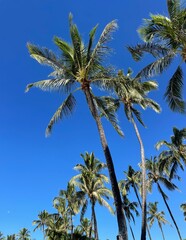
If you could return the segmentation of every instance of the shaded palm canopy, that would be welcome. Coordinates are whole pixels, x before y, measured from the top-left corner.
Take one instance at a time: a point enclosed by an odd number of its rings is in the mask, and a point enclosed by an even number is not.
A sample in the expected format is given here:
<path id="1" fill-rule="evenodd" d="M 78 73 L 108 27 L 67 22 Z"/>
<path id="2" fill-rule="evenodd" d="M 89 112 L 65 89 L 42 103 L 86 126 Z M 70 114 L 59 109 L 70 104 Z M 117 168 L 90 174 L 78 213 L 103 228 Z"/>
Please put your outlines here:
<path id="1" fill-rule="evenodd" d="M 144 19 L 144 24 L 140 27 L 138 31 L 145 44 L 138 44 L 134 47 L 129 46 L 128 49 L 131 53 L 134 59 L 138 61 L 143 57 L 144 53 L 150 53 L 156 60 L 143 69 L 141 72 L 148 77 L 153 75 L 160 74 L 170 66 L 174 59 L 180 56 L 180 60 L 178 62 L 177 67 L 169 82 L 164 96 L 170 107 L 173 111 L 177 111 L 183 113 L 186 111 L 182 92 L 183 90 L 183 73 L 182 66 L 186 61 L 186 9 L 183 5 L 180 0 L 167 0 L 168 16 L 166 16 L 159 14 L 151 14 L 149 19 Z"/>

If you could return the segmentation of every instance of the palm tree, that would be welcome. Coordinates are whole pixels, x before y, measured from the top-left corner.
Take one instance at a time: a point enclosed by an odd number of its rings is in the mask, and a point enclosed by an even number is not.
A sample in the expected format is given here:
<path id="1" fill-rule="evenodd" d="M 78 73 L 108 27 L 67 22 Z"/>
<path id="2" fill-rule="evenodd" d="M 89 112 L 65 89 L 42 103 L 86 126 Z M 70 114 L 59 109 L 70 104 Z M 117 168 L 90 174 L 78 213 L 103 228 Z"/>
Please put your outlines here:
<path id="1" fill-rule="evenodd" d="M 69 184 L 68 182 L 67 189 L 68 190 L 61 190 L 59 194 L 59 197 L 56 197 L 54 200 L 54 206 L 55 204 L 60 202 L 60 200 L 64 201 L 64 203 L 66 206 L 66 211 L 65 213 L 69 215 L 71 224 L 71 239 L 73 239 L 73 216 L 74 216 L 80 211 L 80 207 L 83 203 L 84 197 L 84 193 L 79 191 L 80 192 L 76 192 L 75 187 L 73 184 Z"/>
<path id="2" fill-rule="evenodd" d="M 176 189 L 177 189 L 176 185 L 174 184 L 168 179 L 166 174 L 162 171 L 160 167 L 160 162 L 162 162 L 155 157 L 153 160 L 153 158 L 149 159 L 146 160 L 146 167 L 148 171 L 148 176 L 149 184 L 151 184 L 155 183 L 157 186 L 158 190 L 160 193 L 166 206 L 172 220 L 176 228 L 180 240 L 182 240 L 182 238 L 178 227 L 174 217 L 170 208 L 167 201 L 168 199 L 167 195 L 166 195 L 161 187 L 160 183 L 162 183 L 167 189 L 172 191 Z"/>
<path id="3" fill-rule="evenodd" d="M 134 191 L 136 197 L 138 201 L 139 206 L 142 208 L 142 206 L 140 198 L 138 192 L 140 191 L 141 187 L 141 171 L 135 171 L 130 164 L 128 167 L 128 171 L 124 171 L 124 172 L 126 179 L 119 181 L 119 187 L 122 194 L 123 195 L 128 194 L 126 193 L 130 192 L 130 188 L 132 187 Z M 147 223 L 147 229 L 148 235 L 150 240 L 152 240 L 150 232 Z"/>
<path id="4" fill-rule="evenodd" d="M 85 234 L 86 238 L 87 236 L 88 238 L 91 227 L 91 221 L 87 218 L 82 218 L 80 222 L 81 224 L 76 227 L 78 228 L 76 228 L 78 232 L 80 232 L 82 235 Z"/>
<path id="5" fill-rule="evenodd" d="M 140 106 L 145 110 L 148 106 L 154 110 L 159 113 L 160 111 L 160 106 L 156 102 L 151 99 L 146 97 L 149 91 L 157 89 L 157 83 L 154 81 L 150 81 L 142 82 L 141 80 L 142 76 L 137 78 L 132 78 L 131 76 L 132 72 L 130 68 L 126 76 L 122 71 L 118 71 L 118 77 L 114 84 L 114 90 L 118 98 L 114 100 L 115 106 L 113 107 L 118 107 L 121 102 L 124 106 L 124 111 L 128 120 L 132 123 L 138 140 L 140 145 L 141 162 L 142 174 L 142 223 L 141 240 L 146 240 L 146 178 L 145 155 L 143 142 L 138 129 L 137 125 L 135 121 L 135 116 L 139 122 L 143 125 L 144 124 L 141 118 L 140 113 L 134 106 L 136 104 Z M 108 108 L 112 109 L 112 101 L 108 107 Z"/>
<path id="6" fill-rule="evenodd" d="M 100 205 L 107 207 L 112 214 L 114 212 L 108 203 L 104 198 L 104 197 L 108 199 L 111 195 L 112 197 L 112 192 L 107 188 L 104 185 L 104 183 L 108 183 L 108 178 L 103 174 L 101 172 L 105 167 L 106 169 L 106 164 L 103 163 L 96 159 L 93 153 L 88 154 L 86 151 L 85 155 L 81 154 L 81 158 L 82 157 L 84 161 L 84 165 L 82 164 L 77 164 L 74 169 L 80 172 L 79 174 L 73 177 L 70 181 L 70 183 L 71 183 L 78 187 L 81 191 L 85 193 L 87 197 L 87 199 L 84 203 L 84 205 L 82 211 L 82 216 L 83 216 L 88 204 L 88 199 L 90 200 L 91 206 L 92 215 L 91 220 L 91 225 L 95 226 L 93 227 L 95 238 L 97 240 L 98 240 L 98 232 L 96 215 L 95 210 L 95 205 L 97 201 Z M 91 230 L 90 228 L 90 233 L 89 237 L 91 237 Z"/>
<path id="7" fill-rule="evenodd" d="M 171 142 L 168 142 L 164 140 L 159 141 L 156 145 L 156 147 L 159 151 L 160 147 L 164 146 L 169 149 L 168 150 L 164 150 L 160 155 L 161 165 L 162 169 L 167 169 L 169 174 L 169 178 L 171 179 L 176 176 L 176 173 L 179 166 L 183 171 L 184 169 L 184 167 L 182 163 L 186 164 L 186 144 L 184 144 L 184 140 L 186 139 L 186 128 L 179 130 L 175 127 L 173 129 L 174 136 L 171 136 Z"/>
<path id="8" fill-rule="evenodd" d="M 133 57 L 136 61 L 140 60 L 145 52 L 149 53 L 157 59 L 142 70 L 143 75 L 150 76 L 156 74 L 160 74 L 169 67 L 175 58 L 180 57 L 180 62 L 177 68 L 169 81 L 166 91 L 164 96 L 170 107 L 174 111 L 178 111 L 185 114 L 185 103 L 182 96 L 183 84 L 183 73 L 181 65 L 186 62 L 186 43 L 185 39 L 186 33 L 186 21 L 185 23 L 186 13 L 185 8 L 181 4 L 181 0 L 167 0 L 168 16 L 166 16 L 159 14 L 151 14 L 149 19 L 144 19 L 144 24 L 140 27 L 138 31 L 141 37 L 145 43 L 136 45 L 135 47 L 128 47 L 128 49 L 131 53 Z"/>
<path id="9" fill-rule="evenodd" d="M 41 229 L 44 235 L 44 239 L 45 237 L 45 232 L 44 234 L 45 228 L 46 227 L 50 217 L 50 214 L 45 210 L 43 211 L 41 211 L 38 215 L 39 220 L 35 220 L 32 222 L 34 226 L 35 224 L 36 226 L 33 231 L 36 231 L 37 229 Z"/>
<path id="10" fill-rule="evenodd" d="M 54 37 L 54 43 L 58 46 L 62 53 L 60 58 L 56 57 L 52 51 L 45 48 L 40 48 L 29 43 L 28 48 L 31 56 L 41 64 L 48 65 L 54 69 L 54 72 L 50 75 L 50 79 L 37 82 L 27 85 L 26 92 L 32 87 L 37 87 L 43 90 L 55 90 L 62 91 L 68 94 L 66 98 L 54 114 L 50 121 L 46 130 L 46 134 L 50 133 L 54 124 L 65 116 L 70 114 L 73 112 L 76 102 L 74 94 L 77 90 L 81 90 L 83 93 L 86 99 L 88 107 L 96 123 L 107 164 L 114 198 L 115 203 L 119 234 L 123 240 L 128 240 L 126 224 L 122 209 L 122 203 L 113 162 L 99 114 L 98 107 L 96 103 L 96 99 L 93 94 L 92 89 L 92 85 L 101 86 L 103 82 L 112 79 L 112 71 L 110 67 L 106 67 L 102 64 L 105 57 L 109 51 L 107 44 L 111 38 L 111 34 L 117 27 L 116 21 L 111 21 L 104 29 L 95 47 L 93 49 L 93 44 L 97 26 L 92 29 L 89 35 L 89 41 L 87 46 L 84 45 L 77 27 L 72 20 L 72 16 L 71 13 L 69 17 L 70 29 L 70 35 L 72 42 L 72 46 L 58 37 Z M 109 119 L 118 132 L 122 135 L 122 133 L 117 123 L 115 116 L 110 112 L 104 112 L 105 117 Z M 72 87 L 78 87 L 79 87 L 75 89 Z"/>
<path id="11" fill-rule="evenodd" d="M 154 223 L 154 221 L 157 221 L 162 234 L 162 236 L 163 240 L 165 240 L 165 238 L 162 227 L 162 224 L 165 224 L 169 222 L 165 219 L 164 215 L 165 215 L 164 211 L 162 211 L 158 212 L 158 210 L 157 206 L 158 202 L 154 202 L 156 203 L 149 203 L 148 206 L 148 212 L 149 218 L 148 216 L 147 221 L 149 221 L 149 225 L 151 228 Z"/>
<path id="12" fill-rule="evenodd" d="M 7 238 L 5 239 L 10 240 L 16 240 L 16 234 L 11 234 L 13 235 L 7 235 Z"/>
<path id="13" fill-rule="evenodd" d="M 180 207 L 183 212 L 185 219 L 184 219 L 186 222 L 186 203 L 184 203 L 180 205 Z"/>
<path id="14" fill-rule="evenodd" d="M 139 213 L 137 209 L 138 203 L 136 202 L 130 202 L 130 201 L 127 196 L 127 194 L 124 194 L 122 195 L 123 199 L 123 207 L 126 218 L 128 221 L 129 226 L 133 239 L 134 240 L 135 240 L 134 232 L 133 231 L 130 223 L 131 221 L 132 220 L 135 224 L 135 218 L 133 214 L 133 211 L 137 217 L 138 215 L 139 217 Z"/>
<path id="15" fill-rule="evenodd" d="M 18 240 L 29 240 L 30 238 L 30 231 L 28 229 L 24 228 L 20 230 L 17 236 L 18 236 Z"/>

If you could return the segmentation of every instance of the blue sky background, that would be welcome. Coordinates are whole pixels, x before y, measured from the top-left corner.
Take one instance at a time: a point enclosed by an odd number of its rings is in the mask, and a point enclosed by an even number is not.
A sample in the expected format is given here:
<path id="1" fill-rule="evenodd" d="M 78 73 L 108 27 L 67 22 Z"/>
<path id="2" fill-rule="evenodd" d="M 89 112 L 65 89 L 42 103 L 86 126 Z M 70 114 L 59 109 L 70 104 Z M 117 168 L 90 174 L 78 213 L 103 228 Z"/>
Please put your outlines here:
<path id="1" fill-rule="evenodd" d="M 52 205 L 52 199 L 57 196 L 60 189 L 65 189 L 68 181 L 76 173 L 72 168 L 82 160 L 79 153 L 93 152 L 101 161 L 105 161 L 102 151 L 96 127 L 86 105 L 84 96 L 80 94 L 77 96 L 78 102 L 76 110 L 72 116 L 55 125 L 52 135 L 45 139 L 45 129 L 51 117 L 62 101 L 63 97 L 57 93 L 49 93 L 34 89 L 28 93 L 24 93 L 25 88 L 28 83 L 39 80 L 46 79 L 51 69 L 40 65 L 29 56 L 25 43 L 29 42 L 58 51 L 52 40 L 55 35 L 69 41 L 68 20 L 68 14 L 71 12 L 85 42 L 91 28 L 99 23 L 97 38 L 107 23 L 114 19 L 118 20 L 119 29 L 114 33 L 111 45 L 115 52 L 106 60 L 110 63 L 125 71 L 130 67 L 136 72 L 147 62 L 135 63 L 126 49 L 125 45 L 134 44 L 140 41 L 136 30 L 142 23 L 142 18 L 148 18 L 150 12 L 166 14 L 166 0 L 121 0 L 93 1 L 31 0 L 19 0 L 15 1 L 5 0 L 0 0 L 0 27 L 1 35 L 0 42 L 1 62 L 0 66 L 1 70 L 0 105 L 1 112 L 0 125 L 0 173 L 0 229 L 5 235 L 16 233 L 23 227 L 33 230 L 32 221 L 36 219 L 39 212 L 45 209 L 50 212 L 54 212 Z M 158 154 L 154 147 L 157 141 L 163 139 L 169 140 L 173 126 L 180 128 L 186 127 L 185 116 L 171 112 L 163 100 L 163 96 L 167 83 L 174 69 L 174 64 L 169 70 L 157 79 L 160 83 L 159 90 L 149 96 L 161 104 L 162 114 L 157 114 L 149 110 L 143 113 L 143 118 L 148 128 L 145 129 L 139 126 L 145 147 L 146 157 L 154 156 Z M 104 121 L 104 126 L 115 165 L 118 181 L 124 177 L 123 172 L 130 164 L 137 170 L 140 159 L 139 148 L 133 129 L 120 111 L 119 118 L 121 126 L 125 134 L 124 140 L 118 136 L 107 121 Z M 106 209 L 97 207 L 97 213 L 101 240 L 114 239 L 117 234 L 116 219 L 108 213 Z M 182 213 L 179 209 L 179 205 L 186 201 L 185 178 L 185 173 L 180 172 L 183 181 L 178 184 L 182 192 L 170 193 L 170 202 L 183 237 L 186 237 L 185 223 Z M 149 196 L 149 200 L 160 202 L 159 209 L 166 212 L 167 219 L 171 222 L 164 205 L 154 187 L 154 194 Z M 178 240 L 176 231 L 173 227 L 165 226 L 165 235 L 167 239 Z M 161 239 L 158 227 L 154 226 L 152 232 L 154 239 Z M 136 233 L 140 234 L 140 219 L 138 219 L 134 228 Z M 42 238 L 40 232 L 36 232 L 31 235 L 38 240 Z"/>

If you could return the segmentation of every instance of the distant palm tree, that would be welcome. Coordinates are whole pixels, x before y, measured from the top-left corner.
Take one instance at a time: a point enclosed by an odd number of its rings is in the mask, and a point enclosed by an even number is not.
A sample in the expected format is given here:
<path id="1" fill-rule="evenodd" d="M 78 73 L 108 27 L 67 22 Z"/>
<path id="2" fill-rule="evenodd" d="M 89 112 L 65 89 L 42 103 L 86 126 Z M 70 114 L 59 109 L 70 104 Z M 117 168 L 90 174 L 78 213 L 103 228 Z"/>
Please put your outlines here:
<path id="1" fill-rule="evenodd" d="M 186 62 L 186 24 L 185 20 L 186 16 L 186 8 L 182 5 L 180 0 L 167 0 L 168 16 L 157 14 L 156 15 L 152 14 L 150 15 L 150 19 L 145 19 L 144 24 L 140 27 L 138 31 L 145 44 L 139 44 L 134 47 L 127 47 L 136 61 L 140 60 L 145 52 L 149 53 L 153 56 L 157 58 L 157 60 L 153 62 L 143 69 L 143 70 L 140 72 L 148 77 L 153 75 L 162 73 L 163 71 L 167 69 L 175 58 L 180 57 L 177 69 L 169 81 L 166 92 L 165 92 L 164 96 L 170 107 L 174 111 L 178 111 L 185 114 L 185 103 L 182 96 L 183 84 L 183 73 L 181 65 Z"/>
<path id="2" fill-rule="evenodd" d="M 186 203 L 184 203 L 180 205 L 181 209 L 183 212 L 185 219 L 186 222 Z"/>
<path id="3" fill-rule="evenodd" d="M 165 237 L 163 232 L 162 225 L 163 224 L 170 223 L 165 219 L 164 215 L 165 215 L 164 211 L 162 211 L 158 212 L 158 210 L 157 206 L 158 202 L 154 202 L 156 203 L 149 203 L 148 206 L 148 213 L 149 217 L 147 219 L 148 223 L 149 221 L 149 226 L 152 227 L 152 225 L 153 225 L 155 221 L 157 221 L 162 234 L 163 240 L 165 240 Z"/>
<path id="4" fill-rule="evenodd" d="M 132 78 L 132 72 L 130 68 L 126 76 L 122 71 L 118 71 L 118 77 L 114 84 L 114 91 L 118 99 L 111 100 L 111 97 L 109 103 L 109 98 L 106 98 L 106 101 L 108 101 L 108 109 L 117 108 L 120 104 L 120 103 L 124 105 L 124 111 L 127 118 L 133 125 L 136 135 L 140 145 L 141 162 L 142 174 L 142 221 L 141 240 L 146 240 L 146 175 L 145 158 L 145 154 L 143 142 L 136 123 L 135 116 L 139 122 L 144 125 L 140 115 L 140 112 L 136 109 L 135 105 L 139 105 L 143 109 L 150 107 L 155 111 L 159 113 L 161 111 L 160 107 L 156 102 L 146 96 L 152 90 L 156 90 L 158 85 L 155 81 L 150 81 L 142 82 L 141 79 L 143 76 L 136 78 Z"/>
<path id="5" fill-rule="evenodd" d="M 185 166 L 186 162 L 186 144 L 184 144 L 184 140 L 186 139 L 186 128 L 179 130 L 175 127 L 173 129 L 174 136 L 171 136 L 171 142 L 168 142 L 164 140 L 159 141 L 156 145 L 156 147 L 159 151 L 160 147 L 164 146 L 169 149 L 167 150 L 163 150 L 159 157 L 161 162 L 161 168 L 165 170 L 166 170 L 166 168 L 169 175 L 170 180 L 171 179 L 176 176 L 176 173 L 179 166 L 183 171 L 184 169 L 184 165 L 183 167 L 182 160 Z"/>
<path id="6" fill-rule="evenodd" d="M 166 206 L 172 220 L 176 228 L 180 240 L 182 240 L 181 234 L 171 210 L 167 201 L 168 199 L 167 195 L 166 195 L 161 187 L 160 183 L 162 183 L 167 189 L 172 191 L 176 189 L 177 189 L 176 185 L 171 182 L 164 173 L 164 172 L 161 171 L 160 164 L 160 160 L 159 162 L 157 158 L 146 159 L 146 167 L 148 171 L 149 185 L 155 183 L 157 186 L 158 190 L 160 193 Z"/>
<path id="7" fill-rule="evenodd" d="M 123 197 L 123 207 L 126 218 L 128 221 L 129 226 L 133 239 L 134 240 L 135 240 L 135 238 L 133 230 L 130 223 L 131 221 L 132 220 L 135 224 L 135 218 L 133 214 L 133 211 L 137 217 L 138 215 L 139 217 L 139 213 L 137 209 L 138 205 L 138 203 L 136 202 L 130 202 L 130 201 L 125 193 L 122 197 Z"/>
<path id="8" fill-rule="evenodd" d="M 28 229 L 24 228 L 22 229 L 21 229 L 17 235 L 18 236 L 18 240 L 29 240 L 30 238 L 30 231 Z"/>
<path id="9" fill-rule="evenodd" d="M 79 191 L 80 192 L 76 192 L 75 187 L 73 184 L 69 184 L 68 182 L 67 189 L 65 190 L 60 190 L 59 196 L 54 199 L 54 204 L 55 206 L 56 202 L 60 202 L 60 200 L 64 201 L 64 203 L 66 206 L 66 210 L 65 214 L 69 215 L 70 220 L 71 224 L 71 239 L 73 239 L 73 216 L 74 216 L 80 211 L 80 207 L 83 203 L 84 197 L 84 193 Z"/>
<path id="10" fill-rule="evenodd" d="M 88 107 L 96 123 L 100 138 L 101 143 L 106 160 L 108 169 L 115 203 L 119 234 L 123 240 L 128 240 L 126 224 L 122 209 L 122 203 L 112 158 L 107 142 L 104 130 L 101 122 L 100 115 L 101 111 L 98 107 L 95 97 L 92 90 L 92 86 L 98 86 L 102 88 L 105 87 L 103 83 L 112 79 L 113 77 L 113 73 L 112 68 L 103 66 L 103 62 L 104 58 L 110 51 L 107 45 L 108 41 L 111 40 L 111 34 L 117 27 L 116 21 L 111 21 L 104 29 L 95 47 L 93 47 L 94 39 L 97 28 L 97 25 L 90 31 L 88 46 L 84 45 L 77 27 L 72 20 L 72 16 L 70 13 L 69 18 L 70 35 L 72 44 L 70 44 L 57 37 L 54 38 L 54 41 L 61 51 L 61 58 L 56 57 L 52 51 L 45 48 L 40 48 L 32 44 L 28 44 L 28 48 L 31 56 L 41 64 L 48 65 L 54 69 L 54 73 L 50 74 L 50 79 L 32 83 L 27 85 L 26 91 L 33 87 L 37 87 L 45 91 L 56 90 L 67 94 L 66 98 L 54 114 L 49 123 L 46 130 L 47 136 L 51 131 L 53 126 L 58 120 L 63 118 L 63 117 L 72 113 L 76 104 L 76 101 L 74 95 L 77 90 L 81 90 L 86 99 Z M 104 116 L 110 120 L 116 130 L 122 135 L 122 133 L 117 123 L 117 120 L 115 116 L 112 112 L 104 111 Z"/>
<path id="11" fill-rule="evenodd" d="M 80 172 L 79 174 L 73 177 L 69 182 L 73 184 L 86 194 L 87 198 L 87 199 L 84 203 L 84 205 L 82 211 L 82 216 L 84 215 L 84 211 L 86 210 L 88 202 L 90 199 L 92 215 L 91 218 L 91 225 L 93 225 L 94 234 L 95 239 L 98 240 L 98 232 L 96 215 L 95 210 L 95 205 L 97 201 L 100 205 L 107 207 L 112 214 L 114 212 L 113 211 L 111 207 L 108 203 L 104 198 L 108 199 L 112 196 L 112 192 L 107 188 L 104 185 L 104 183 L 108 183 L 108 178 L 103 174 L 101 172 L 105 167 L 106 169 L 106 164 L 103 163 L 96 159 L 93 153 L 85 153 L 85 155 L 81 154 L 81 158 L 82 157 L 84 161 L 84 165 L 82 164 L 77 164 L 74 169 Z M 89 237 L 91 237 L 91 230 L 90 228 L 90 233 Z"/>
<path id="12" fill-rule="evenodd" d="M 86 238 L 87 236 L 88 238 L 91 227 L 91 221 L 87 218 L 82 218 L 80 222 L 81 224 L 76 227 L 78 228 L 76 228 L 82 235 L 85 234 Z"/>
<path id="13" fill-rule="evenodd" d="M 34 229 L 35 232 L 37 229 L 41 229 L 44 235 L 44 239 L 45 237 L 45 233 L 44 233 L 46 225 L 47 226 L 50 216 L 50 214 L 45 210 L 43 211 L 41 211 L 38 215 L 39 220 L 35 220 L 32 222 L 34 226 L 35 224 L 36 226 Z"/>
<path id="14" fill-rule="evenodd" d="M 16 240 L 16 234 L 11 234 L 13 235 L 7 235 L 7 238 L 5 239 L 10 240 Z"/>

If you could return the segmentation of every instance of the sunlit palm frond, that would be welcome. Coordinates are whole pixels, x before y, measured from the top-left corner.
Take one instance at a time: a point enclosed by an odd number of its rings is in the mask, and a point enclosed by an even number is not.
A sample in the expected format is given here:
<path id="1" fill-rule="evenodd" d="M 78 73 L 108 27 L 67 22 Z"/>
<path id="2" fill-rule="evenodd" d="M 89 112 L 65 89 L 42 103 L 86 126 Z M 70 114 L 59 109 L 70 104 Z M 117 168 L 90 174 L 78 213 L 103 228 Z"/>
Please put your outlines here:
<path id="1" fill-rule="evenodd" d="M 182 97 L 183 81 L 183 74 L 182 70 L 180 66 L 179 65 L 177 69 L 170 80 L 166 91 L 164 95 L 165 98 L 168 103 L 170 108 L 174 111 L 179 111 L 177 112 L 185 113 L 186 109 L 185 102 L 184 102 Z"/>
<path id="2" fill-rule="evenodd" d="M 37 46 L 30 43 L 27 44 L 27 45 L 30 55 L 41 64 L 47 65 L 55 69 L 63 69 L 63 66 L 56 57 L 56 55 L 51 51 L 53 50 L 49 50 L 46 48 L 42 48 Z"/>
<path id="3" fill-rule="evenodd" d="M 104 56 L 109 53 L 110 49 L 106 45 L 111 39 L 112 34 L 117 28 L 117 24 L 116 20 L 114 20 L 107 24 L 102 33 L 92 53 L 89 61 L 86 67 L 87 69 L 92 67 L 93 64 L 98 61 L 101 61 L 103 57 Z"/>
<path id="4" fill-rule="evenodd" d="M 93 28 L 90 32 L 89 35 L 89 41 L 87 51 L 87 55 L 86 64 L 87 62 L 87 65 L 90 60 L 92 52 L 93 40 L 94 42 L 95 35 L 98 25 L 98 24 L 94 27 Z"/>
<path id="5" fill-rule="evenodd" d="M 68 95 L 68 96 L 57 110 L 54 114 L 49 123 L 46 130 L 46 136 L 48 136 L 51 132 L 52 128 L 55 122 L 56 123 L 59 119 L 63 119 L 64 116 L 69 116 L 67 115 L 72 114 L 73 111 L 76 103 L 76 101 L 73 95 L 71 94 Z"/>

